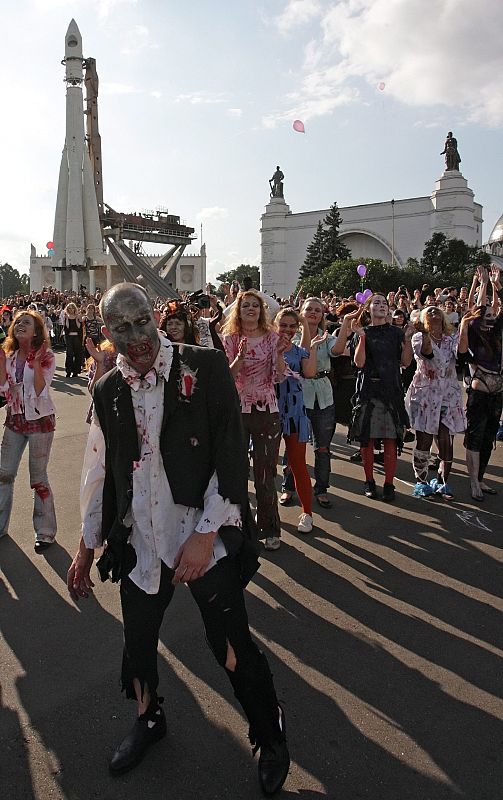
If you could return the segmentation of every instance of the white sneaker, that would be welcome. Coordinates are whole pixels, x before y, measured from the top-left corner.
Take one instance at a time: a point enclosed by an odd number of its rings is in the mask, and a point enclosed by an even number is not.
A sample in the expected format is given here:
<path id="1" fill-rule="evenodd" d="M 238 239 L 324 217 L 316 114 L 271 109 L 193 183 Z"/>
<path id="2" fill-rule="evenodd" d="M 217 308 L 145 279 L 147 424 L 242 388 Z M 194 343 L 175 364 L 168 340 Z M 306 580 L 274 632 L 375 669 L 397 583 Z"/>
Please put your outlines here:
<path id="1" fill-rule="evenodd" d="M 302 513 L 299 518 L 299 522 L 297 530 L 302 533 L 308 533 L 312 531 L 313 525 L 313 521 L 312 516 L 306 513 Z"/>
<path id="2" fill-rule="evenodd" d="M 275 550 L 279 549 L 281 542 L 279 537 L 269 537 L 265 539 L 264 546 L 266 550 Z"/>

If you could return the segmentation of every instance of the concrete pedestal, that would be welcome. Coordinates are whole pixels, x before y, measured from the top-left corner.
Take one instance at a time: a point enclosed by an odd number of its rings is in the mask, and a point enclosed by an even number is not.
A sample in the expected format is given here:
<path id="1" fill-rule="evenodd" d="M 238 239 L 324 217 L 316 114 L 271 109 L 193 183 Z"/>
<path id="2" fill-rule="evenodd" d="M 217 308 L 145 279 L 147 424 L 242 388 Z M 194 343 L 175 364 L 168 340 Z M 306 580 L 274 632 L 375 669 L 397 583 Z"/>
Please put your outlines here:
<path id="1" fill-rule="evenodd" d="M 287 218 L 291 213 L 288 205 L 283 198 L 271 197 L 261 218 L 261 290 L 268 294 L 275 292 L 280 296 L 288 295 L 291 279 L 288 275 L 287 232 Z"/>

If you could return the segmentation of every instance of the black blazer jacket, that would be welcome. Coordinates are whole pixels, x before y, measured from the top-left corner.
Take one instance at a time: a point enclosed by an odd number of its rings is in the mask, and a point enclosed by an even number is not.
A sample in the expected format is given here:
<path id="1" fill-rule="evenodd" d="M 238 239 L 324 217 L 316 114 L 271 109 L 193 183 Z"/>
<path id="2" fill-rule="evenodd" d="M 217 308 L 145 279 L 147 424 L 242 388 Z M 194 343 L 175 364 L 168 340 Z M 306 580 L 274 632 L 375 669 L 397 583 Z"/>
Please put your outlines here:
<path id="1" fill-rule="evenodd" d="M 217 474 L 219 493 L 226 499 L 241 506 L 243 530 L 223 527 L 219 533 L 231 555 L 239 553 L 243 585 L 247 583 L 258 567 L 258 544 L 256 527 L 250 512 L 247 489 L 248 473 L 247 445 L 242 424 L 239 400 L 225 355 L 219 350 L 185 345 L 173 345 L 173 359 L 168 381 L 164 381 L 164 406 L 160 446 L 165 471 L 175 503 L 198 508 L 204 508 L 204 495 L 213 471 Z M 126 543 L 131 531 L 122 524 L 130 505 L 133 491 L 133 462 L 140 459 L 138 437 L 130 388 L 115 367 L 95 384 L 93 395 L 96 413 L 104 435 L 106 448 L 102 519 L 102 537 L 107 543 L 107 550 L 98 565 L 102 579 L 118 580 L 131 571 L 135 562 L 134 550 Z M 188 397 L 184 381 L 185 374 L 192 376 L 191 393 Z"/>

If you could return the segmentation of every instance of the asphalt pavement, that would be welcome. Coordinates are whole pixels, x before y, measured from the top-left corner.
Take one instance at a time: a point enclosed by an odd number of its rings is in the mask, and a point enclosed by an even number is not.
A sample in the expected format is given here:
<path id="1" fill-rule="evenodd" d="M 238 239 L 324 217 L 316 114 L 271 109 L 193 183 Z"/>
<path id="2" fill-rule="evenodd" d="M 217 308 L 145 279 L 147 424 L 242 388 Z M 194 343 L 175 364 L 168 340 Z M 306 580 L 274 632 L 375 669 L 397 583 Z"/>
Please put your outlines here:
<path id="1" fill-rule="evenodd" d="M 412 498 L 411 444 L 406 447 L 398 465 L 396 503 L 390 505 L 363 497 L 363 467 L 348 460 L 354 449 L 345 444 L 346 429 L 341 428 L 333 439 L 332 510 L 315 509 L 312 534 L 297 533 L 298 505 L 282 508 L 282 544 L 279 552 L 263 552 L 261 569 L 246 592 L 251 629 L 270 660 L 278 692 L 286 710 L 292 766 L 280 798 L 347 800 L 500 800 L 503 796 L 503 514 L 503 445 L 498 445 L 486 477 L 500 493 L 477 505 L 470 497 L 461 438 L 457 437 L 452 478 L 454 502 Z M 132 724 L 135 705 L 121 697 L 119 682 L 122 639 L 117 585 L 97 581 L 93 598 L 74 604 L 66 591 L 66 573 L 79 538 L 79 480 L 87 432 L 85 418 L 89 402 L 84 378 L 65 379 L 61 353 L 52 390 L 59 414 L 49 470 L 58 519 L 58 542 L 41 556 L 33 550 L 32 501 L 25 453 L 16 482 L 10 535 L 0 541 L 0 799 L 5 800 L 220 800 L 261 798 L 243 716 L 235 704 L 230 685 L 205 644 L 200 616 L 185 585 L 178 588 L 164 619 L 159 646 L 160 693 L 164 695 L 169 733 L 132 773 L 113 779 L 106 768 L 111 754 Z M 382 469 L 377 468 L 377 484 L 383 486 Z"/>

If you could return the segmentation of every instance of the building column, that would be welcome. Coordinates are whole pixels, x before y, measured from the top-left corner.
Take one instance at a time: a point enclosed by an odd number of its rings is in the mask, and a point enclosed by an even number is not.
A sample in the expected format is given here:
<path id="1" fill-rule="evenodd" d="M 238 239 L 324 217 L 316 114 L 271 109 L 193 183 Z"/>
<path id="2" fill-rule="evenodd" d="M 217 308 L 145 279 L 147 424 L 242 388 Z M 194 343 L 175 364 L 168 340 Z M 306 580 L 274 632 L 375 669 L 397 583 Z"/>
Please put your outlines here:
<path id="1" fill-rule="evenodd" d="M 79 272 L 76 270 L 72 270 L 72 292 L 77 293 L 78 295 L 79 285 Z"/>
<path id="2" fill-rule="evenodd" d="M 111 265 L 107 265 L 106 268 L 106 288 L 107 290 L 111 288 L 112 284 L 112 269 Z"/>
<path id="3" fill-rule="evenodd" d="M 58 269 L 58 270 L 55 271 L 55 282 L 56 290 L 58 291 L 62 291 L 62 271 Z"/>
<path id="4" fill-rule="evenodd" d="M 94 295 L 96 289 L 95 274 L 95 270 L 93 269 L 89 269 L 88 274 L 89 274 L 88 287 L 88 291 L 90 295 Z"/>

